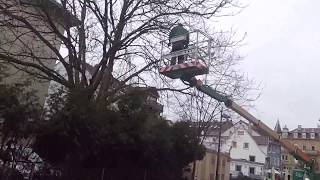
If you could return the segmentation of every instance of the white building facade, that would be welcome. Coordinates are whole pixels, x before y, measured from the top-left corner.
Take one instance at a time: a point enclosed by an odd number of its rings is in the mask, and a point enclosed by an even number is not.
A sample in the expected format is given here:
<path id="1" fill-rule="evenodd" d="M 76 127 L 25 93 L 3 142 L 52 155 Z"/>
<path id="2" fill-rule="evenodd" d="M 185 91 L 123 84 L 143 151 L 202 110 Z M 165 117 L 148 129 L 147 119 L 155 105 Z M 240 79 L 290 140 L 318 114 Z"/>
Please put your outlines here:
<path id="1" fill-rule="evenodd" d="M 230 165 L 230 173 L 232 177 L 241 176 L 245 176 L 252 177 L 256 179 L 263 179 L 264 177 L 265 166 L 267 155 L 267 150 L 268 146 L 267 143 L 258 143 L 256 137 L 261 137 L 258 133 L 250 128 L 249 124 L 242 121 L 240 121 L 232 127 L 222 133 L 222 138 L 221 151 L 231 154 L 230 155 L 231 160 Z"/>
<path id="2" fill-rule="evenodd" d="M 246 122 L 242 121 L 235 123 L 231 123 L 230 119 L 221 123 L 221 139 L 220 148 L 221 152 L 228 153 L 231 159 L 230 166 L 230 173 L 232 177 L 239 176 L 245 176 L 250 177 L 256 179 L 262 179 L 266 177 L 266 176 L 270 176 L 270 172 L 277 172 L 279 176 L 281 169 L 281 145 L 270 138 L 265 132 L 258 128 Z M 210 149 L 218 150 L 219 125 L 216 124 L 212 125 L 213 129 L 209 132 L 204 141 L 205 146 Z M 278 121 L 274 131 L 280 134 L 285 134 L 281 129 L 279 121 Z M 310 133 L 310 139 L 312 136 Z"/>

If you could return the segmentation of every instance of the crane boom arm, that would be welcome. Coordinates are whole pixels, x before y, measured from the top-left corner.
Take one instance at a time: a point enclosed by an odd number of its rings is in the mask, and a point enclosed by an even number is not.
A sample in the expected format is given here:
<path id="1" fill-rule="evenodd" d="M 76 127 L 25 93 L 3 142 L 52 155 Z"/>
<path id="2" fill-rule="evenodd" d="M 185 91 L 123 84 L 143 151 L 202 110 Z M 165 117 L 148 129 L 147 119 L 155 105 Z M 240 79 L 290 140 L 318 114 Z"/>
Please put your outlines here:
<path id="1" fill-rule="evenodd" d="M 253 116 L 253 115 L 227 97 L 221 94 L 209 86 L 208 85 L 204 85 L 202 81 L 197 79 L 193 77 L 189 81 L 191 86 L 195 86 L 198 90 L 204 93 L 220 102 L 223 102 L 226 106 L 234 111 L 254 125 L 263 131 L 277 142 L 279 142 L 281 146 L 282 146 L 292 155 L 296 158 L 301 160 L 308 164 L 313 163 L 311 157 L 305 153 L 300 149 L 296 146 L 291 143 L 287 140 L 281 138 L 281 135 L 280 135 L 274 131 L 261 121 Z"/>

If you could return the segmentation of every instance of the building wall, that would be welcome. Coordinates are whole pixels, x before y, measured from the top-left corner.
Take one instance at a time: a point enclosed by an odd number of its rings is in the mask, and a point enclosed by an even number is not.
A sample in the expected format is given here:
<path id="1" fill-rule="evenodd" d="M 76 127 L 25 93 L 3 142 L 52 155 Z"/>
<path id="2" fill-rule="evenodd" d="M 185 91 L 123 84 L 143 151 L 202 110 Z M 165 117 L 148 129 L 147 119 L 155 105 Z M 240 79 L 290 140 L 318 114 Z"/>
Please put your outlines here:
<path id="1" fill-rule="evenodd" d="M 288 139 L 291 143 L 296 145 L 305 152 L 311 156 L 311 157 L 316 159 L 316 162 L 320 162 L 320 142 L 319 140 L 307 139 Z M 292 156 L 288 154 L 286 154 L 292 163 L 286 165 L 288 166 L 287 167 L 291 168 L 293 167 L 289 167 L 293 165 L 298 168 L 298 166 L 294 161 L 295 158 Z M 317 163 L 315 167 L 316 172 L 317 171 L 320 171 L 320 163 Z M 314 150 L 311 148 L 314 147 Z"/>
<path id="2" fill-rule="evenodd" d="M 247 176 L 263 178 L 264 174 L 264 166 L 267 155 L 267 145 L 263 146 L 259 146 L 252 136 L 252 134 L 259 135 L 258 133 L 252 130 L 248 124 L 240 121 L 232 127 L 223 133 L 223 137 L 227 137 L 224 144 L 222 146 L 222 152 L 230 152 L 231 161 L 230 168 L 230 172 L 233 177 L 239 175 L 239 171 L 237 171 L 236 166 L 241 166 L 241 174 Z M 248 173 L 250 168 L 255 169 L 253 174 Z M 254 160 L 250 159 L 250 156 L 255 158 Z M 245 144 L 249 145 L 247 148 Z"/>
<path id="3" fill-rule="evenodd" d="M 235 163 L 236 162 L 243 166 L 242 173 L 247 176 L 250 168 L 256 166 L 261 168 L 255 171 L 255 175 L 260 176 L 264 176 L 266 171 L 273 168 L 280 171 L 281 155 L 281 146 L 277 143 L 272 141 L 265 133 L 245 122 L 239 121 L 238 123 L 234 124 L 234 126 L 226 130 L 222 133 L 221 144 L 221 148 L 223 152 L 229 153 L 233 163 L 230 168 L 231 172 L 235 174 L 238 174 L 235 169 L 236 165 L 240 165 Z M 213 147 L 217 149 L 217 138 L 208 138 L 206 144 L 209 147 Z M 255 156 L 254 162 L 250 162 L 250 156 Z M 247 143 L 249 147 L 244 149 L 244 143 Z"/>
<path id="4" fill-rule="evenodd" d="M 267 156 L 266 162 L 266 166 L 265 168 L 270 170 L 273 168 L 276 170 L 280 170 L 281 154 L 281 145 L 277 142 L 274 141 L 267 133 L 260 129 L 254 126 L 252 128 L 259 133 L 259 135 L 255 135 L 253 136 L 259 146 Z M 275 132 L 279 133 L 280 136 L 281 132 L 280 122 L 278 121 L 274 131 Z"/>
<path id="5" fill-rule="evenodd" d="M 304 151 L 309 152 L 309 151 L 313 151 L 318 152 L 320 149 L 320 142 L 319 140 L 311 139 L 289 139 L 290 142 L 296 145 L 301 149 Z"/>
<path id="6" fill-rule="evenodd" d="M 267 154 L 268 152 L 268 145 L 259 145 L 259 147 L 264 154 Z"/>
<path id="7" fill-rule="evenodd" d="M 217 161 L 217 152 L 212 150 L 207 150 L 207 151 L 204 157 L 201 161 L 197 161 L 196 163 L 195 176 L 195 180 L 216 180 L 216 171 L 217 165 L 216 167 Z M 230 178 L 230 156 L 224 153 L 220 153 L 219 164 L 219 170 L 218 174 L 220 178 L 218 179 L 221 180 L 229 180 Z M 184 175 L 187 180 L 191 180 L 192 172 L 192 170 L 190 171 Z M 191 170 L 192 168 L 192 164 L 190 164 Z"/>
<path id="8" fill-rule="evenodd" d="M 315 170 L 318 174 L 320 171 L 320 128 L 304 128 L 303 129 L 301 125 L 298 125 L 298 128 L 294 129 L 295 130 L 290 131 L 285 127 L 282 132 L 282 137 L 298 147 L 312 158 L 316 160 L 315 169 Z M 282 149 L 281 167 L 286 174 L 286 179 L 289 175 L 292 177 L 293 170 L 296 169 L 303 169 L 304 164 L 303 163 L 298 161 L 284 149 Z"/>
<path id="9" fill-rule="evenodd" d="M 280 170 L 281 162 L 281 148 L 280 144 L 275 142 L 271 141 L 268 146 L 268 151 L 267 155 L 269 160 L 268 165 L 268 167 L 269 169 L 274 168 L 278 170 Z"/>
<path id="10" fill-rule="evenodd" d="M 251 176 L 250 172 L 250 168 L 254 168 L 254 175 L 259 176 L 264 176 L 264 164 L 258 163 L 254 163 L 238 160 L 231 160 L 230 167 L 230 173 L 231 173 L 233 177 L 235 177 L 237 176 L 239 172 L 236 167 L 239 166 L 241 166 L 241 171 L 244 176 Z"/>
<path id="11" fill-rule="evenodd" d="M 284 148 L 282 148 L 281 157 L 281 167 L 283 174 L 284 172 L 285 180 L 289 179 L 288 178 L 288 176 L 291 176 L 292 178 L 293 171 L 296 167 L 296 162 L 295 158 L 288 153 Z"/>
<path id="12" fill-rule="evenodd" d="M 27 52 L 31 52 L 35 54 L 36 57 L 41 57 L 41 59 L 31 58 L 24 56 L 18 58 L 18 59 L 26 62 L 30 62 L 38 64 L 42 64 L 50 69 L 54 68 L 56 61 L 56 54 L 47 46 L 32 33 L 28 32 L 31 31 L 23 28 L 8 28 L 2 26 L 0 29 L 0 52 L 5 52 L 15 54 L 20 53 L 26 55 Z M 37 91 L 37 95 L 39 98 L 41 104 L 43 104 L 48 91 L 49 82 L 44 80 L 40 81 L 37 80 L 33 77 L 26 73 L 21 71 L 22 66 L 17 66 L 7 65 L 7 72 L 9 76 L 4 81 L 9 84 L 19 82 L 23 82 L 27 80 L 31 80 L 31 88 Z M 50 31 L 48 27 L 49 27 L 46 21 L 41 19 L 37 19 L 29 16 L 21 11 L 37 14 L 40 12 L 35 8 L 31 6 L 26 7 L 19 6 L 18 0 L 9 0 L 9 2 L 14 4 L 14 9 L 19 16 L 23 16 L 33 27 L 39 31 Z M 43 37 L 51 43 L 55 48 L 59 50 L 61 43 L 53 33 L 42 33 Z M 2 14 L 0 14 L 1 21 L 6 20 L 14 24 L 19 24 L 19 22 L 10 19 Z M 57 28 L 62 34 L 64 30 L 62 26 L 57 23 Z M 27 68 L 23 70 L 27 70 L 35 73 L 40 73 L 31 68 Z M 5 63 L 7 62 L 0 59 L 0 63 Z M 19 36 L 19 40 L 15 39 Z"/>
<path id="13" fill-rule="evenodd" d="M 255 156 L 255 162 L 263 163 L 264 165 L 265 161 L 266 155 L 263 151 L 257 144 L 252 137 L 248 131 L 248 128 L 246 124 L 241 124 L 241 121 L 229 130 L 224 133 L 223 135 L 228 135 L 229 133 L 229 137 L 225 144 L 223 144 L 222 148 L 224 152 L 226 152 L 230 151 L 230 157 L 233 159 L 244 159 L 250 161 L 249 156 Z M 245 143 L 248 143 L 249 148 L 245 148 Z"/>

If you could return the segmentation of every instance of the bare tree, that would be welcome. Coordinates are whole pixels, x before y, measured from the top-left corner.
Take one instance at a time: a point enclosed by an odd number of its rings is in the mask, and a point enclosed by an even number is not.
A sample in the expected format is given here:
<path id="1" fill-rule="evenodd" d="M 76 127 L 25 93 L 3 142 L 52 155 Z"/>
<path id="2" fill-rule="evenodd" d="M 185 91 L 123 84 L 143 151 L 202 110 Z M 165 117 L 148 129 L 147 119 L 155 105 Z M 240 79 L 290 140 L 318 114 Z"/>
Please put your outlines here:
<path id="1" fill-rule="evenodd" d="M 0 0 L 0 62 L 41 80 L 48 81 L 54 81 L 63 86 L 71 93 L 75 94 L 91 101 L 98 101 L 108 105 L 118 100 L 122 94 L 117 92 L 122 91 L 131 86 L 155 86 L 160 90 L 169 90 L 162 93 L 167 96 L 170 105 L 182 107 L 185 117 L 202 122 L 214 122 L 220 105 L 212 99 L 208 99 L 202 94 L 197 93 L 193 90 L 185 87 L 182 83 L 176 83 L 159 75 L 158 68 L 165 63 L 161 60 L 161 42 L 167 38 L 169 30 L 179 22 L 192 29 L 200 29 L 208 33 L 213 38 L 211 62 L 207 62 L 210 68 L 209 75 L 203 77 L 208 85 L 212 86 L 238 100 L 248 100 L 247 94 L 250 83 L 244 75 L 237 73 L 235 66 L 240 58 L 234 50 L 239 41 L 234 41 L 232 33 L 216 32 L 211 26 L 211 20 L 226 15 L 230 15 L 230 10 L 234 7 L 238 8 L 237 0 L 93 0 Z M 63 72 L 53 69 L 56 63 L 62 64 Z M 170 102 L 176 99 L 180 99 L 179 104 Z M 169 92 L 179 92 L 182 94 L 174 94 Z"/>
<path id="2" fill-rule="evenodd" d="M 245 106 L 252 106 L 252 102 L 258 97 L 258 86 L 244 74 L 237 69 L 238 65 L 242 59 L 238 52 L 236 47 L 240 47 L 243 38 L 237 41 L 229 37 L 234 33 L 226 32 L 215 33 L 213 40 L 215 45 L 212 52 L 212 60 L 208 65 L 209 69 L 209 73 L 203 76 L 202 79 L 205 83 L 213 88 L 213 89 Z M 178 106 L 182 109 L 175 109 L 174 112 L 184 120 L 195 122 L 199 127 L 199 136 L 204 137 L 212 124 L 220 120 L 220 111 L 224 105 L 214 99 L 209 97 L 203 93 L 198 91 L 195 89 L 186 89 L 187 94 L 176 94 L 171 100 L 175 102 L 173 106 Z M 234 116 L 228 109 L 224 109 L 224 112 Z"/>
<path id="3" fill-rule="evenodd" d="M 46 1 L 38 0 L 0 0 L 0 26 L 1 30 L 0 53 L 0 60 L 37 78 L 48 81 L 52 80 L 64 86 L 71 92 L 76 90 L 86 94 L 87 99 L 101 100 L 111 103 L 118 99 L 116 92 L 125 88 L 129 85 L 155 85 L 155 78 L 160 90 L 171 90 L 185 92 L 184 88 L 174 86 L 169 82 L 165 82 L 164 78 L 159 77 L 157 70 L 160 63 L 160 41 L 167 37 L 168 31 L 179 21 L 184 24 L 207 30 L 206 25 L 210 19 L 225 15 L 223 10 L 237 5 L 237 2 L 228 0 L 204 0 L 200 1 L 188 0 L 171 1 L 167 0 L 125 0 L 121 1 L 113 0 L 50 0 Z M 52 69 L 55 62 L 62 63 L 66 75 Z M 87 64 L 95 65 L 92 75 L 87 75 L 88 68 Z M 120 81 L 115 89 L 113 78 Z M 219 63 L 219 59 L 214 59 L 218 61 L 212 63 Z M 60 46 L 64 48 L 60 52 Z"/>
<path id="4" fill-rule="evenodd" d="M 182 108 L 177 108 L 176 112 L 180 117 L 181 121 L 188 121 L 192 126 L 196 128 L 195 135 L 199 141 L 195 144 L 201 144 L 206 146 L 206 148 L 213 149 L 218 151 L 219 145 L 219 132 L 223 131 L 231 127 L 233 123 L 230 119 L 238 117 L 232 112 L 223 106 L 225 105 L 221 103 L 212 98 L 209 98 L 204 94 L 195 90 L 190 90 L 191 95 L 176 95 L 177 106 Z M 227 81 L 222 84 L 217 83 L 216 89 L 223 89 L 219 91 L 226 95 L 231 94 L 233 99 L 237 99 L 245 105 L 251 105 L 251 102 L 255 99 L 248 98 L 243 94 L 247 94 L 249 90 L 252 91 L 249 87 L 253 88 L 253 84 L 248 85 L 246 80 L 238 76 L 232 77 L 235 79 L 230 79 L 231 76 L 227 76 Z M 195 177 L 196 161 L 195 159 L 192 164 L 191 175 L 192 179 L 196 178 Z M 223 77 L 220 79 L 224 79 L 225 74 L 219 74 Z M 237 84 L 236 87 L 233 83 Z M 245 97 L 247 99 L 241 99 Z M 230 93 L 230 88 L 232 90 Z M 224 120 L 220 119 L 223 118 Z"/>
<path id="5" fill-rule="evenodd" d="M 240 46 L 243 39 L 235 40 L 235 38 L 229 38 L 234 36 L 234 32 L 221 32 L 213 34 L 212 39 L 214 43 L 213 50 L 211 55 L 213 60 L 209 62 L 208 66 L 209 68 L 209 73 L 201 78 L 205 83 L 224 95 L 236 101 L 245 106 L 252 106 L 252 102 L 258 97 L 258 86 L 244 74 L 243 74 L 237 70 L 238 65 L 242 58 L 239 54 L 236 47 Z M 186 89 L 187 94 L 175 94 L 171 99 L 169 107 L 173 109 L 172 114 L 176 114 L 183 121 L 189 121 L 197 130 L 195 132 L 198 139 L 197 143 L 204 144 L 209 148 L 217 150 L 218 134 L 220 126 L 225 129 L 228 125 L 232 124 L 231 119 L 235 118 L 238 116 L 224 107 L 224 104 L 219 102 L 214 99 L 209 97 L 205 94 L 194 89 Z M 220 120 L 222 113 L 230 116 L 227 123 L 221 123 Z M 193 168 L 191 172 L 191 177 L 195 179 L 195 168 Z M 196 161 L 193 162 L 193 167 L 196 167 Z M 181 108 L 172 108 L 173 106 Z"/>

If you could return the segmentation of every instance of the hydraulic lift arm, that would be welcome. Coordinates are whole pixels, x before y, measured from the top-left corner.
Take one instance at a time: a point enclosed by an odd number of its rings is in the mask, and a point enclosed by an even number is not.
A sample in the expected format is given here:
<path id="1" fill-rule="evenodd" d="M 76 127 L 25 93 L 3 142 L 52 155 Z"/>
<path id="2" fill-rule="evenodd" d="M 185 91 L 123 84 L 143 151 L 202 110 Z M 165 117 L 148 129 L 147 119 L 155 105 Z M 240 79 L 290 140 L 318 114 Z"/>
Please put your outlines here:
<path id="1" fill-rule="evenodd" d="M 280 143 L 283 147 L 287 149 L 288 152 L 296 158 L 305 162 L 308 166 L 312 167 L 313 163 L 314 163 L 310 156 L 305 153 L 300 149 L 296 146 L 291 143 L 287 140 L 283 139 L 281 139 L 281 135 L 278 134 L 261 121 L 256 118 L 251 114 L 250 113 L 227 97 L 223 95 L 222 95 L 208 85 L 204 85 L 202 81 L 198 80 L 194 77 L 193 77 L 186 81 L 190 82 L 190 86 L 194 86 L 200 91 L 215 99 L 220 102 L 223 102 L 226 106 L 234 111 L 254 125 L 263 131 L 276 141 Z"/>

